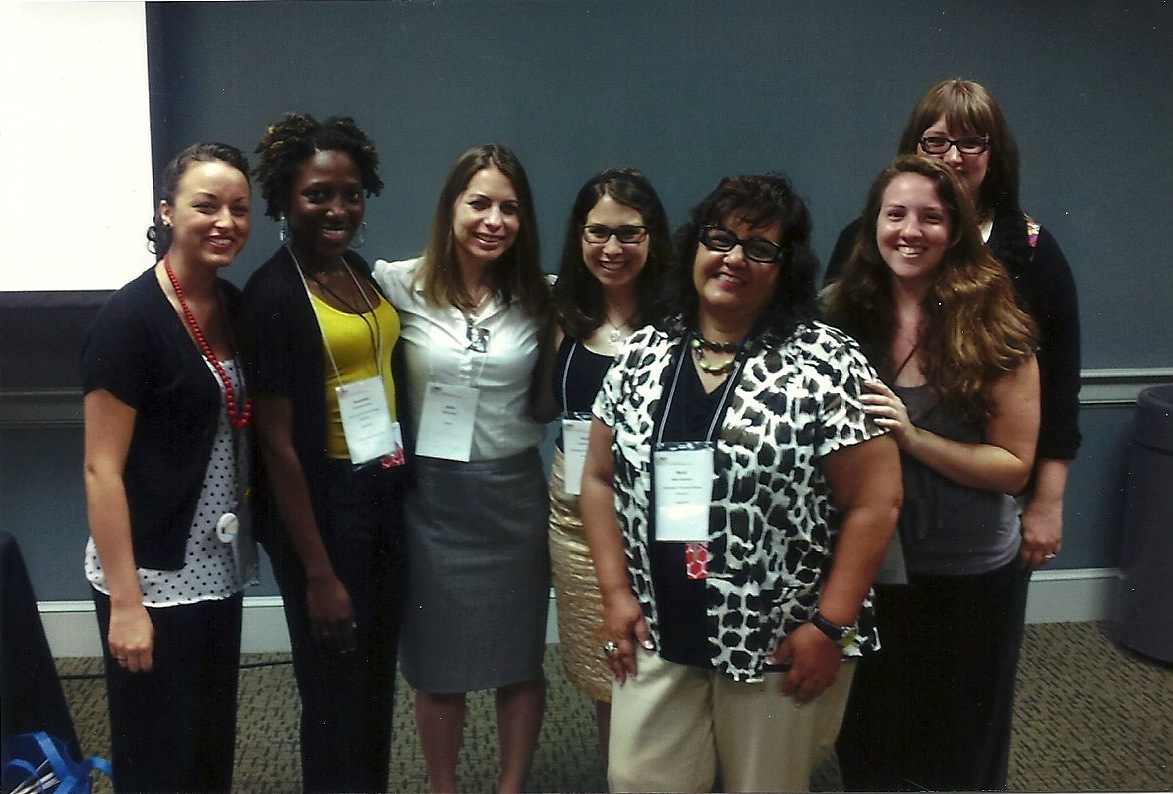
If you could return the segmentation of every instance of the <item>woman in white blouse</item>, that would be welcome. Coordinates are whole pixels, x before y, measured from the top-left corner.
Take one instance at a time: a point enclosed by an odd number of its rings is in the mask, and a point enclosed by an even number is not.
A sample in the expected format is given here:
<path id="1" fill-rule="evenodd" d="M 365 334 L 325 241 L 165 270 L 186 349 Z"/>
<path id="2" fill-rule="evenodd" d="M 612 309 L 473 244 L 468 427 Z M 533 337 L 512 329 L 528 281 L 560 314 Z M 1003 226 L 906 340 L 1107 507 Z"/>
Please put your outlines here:
<path id="1" fill-rule="evenodd" d="M 450 171 L 441 192 L 427 249 L 415 260 L 376 263 L 374 275 L 400 313 L 412 428 L 416 439 L 417 484 L 406 506 L 411 570 L 401 638 L 401 671 L 415 691 L 416 718 L 431 791 L 457 791 L 456 773 L 468 691 L 495 688 L 500 756 L 497 790 L 520 791 L 531 762 L 544 708 L 545 684 L 542 671 L 549 579 L 546 533 L 548 505 L 539 447 L 545 428 L 532 417 L 533 385 L 547 315 L 548 291 L 539 266 L 537 225 L 527 176 L 514 154 L 502 146 L 482 145 L 465 152 Z"/>

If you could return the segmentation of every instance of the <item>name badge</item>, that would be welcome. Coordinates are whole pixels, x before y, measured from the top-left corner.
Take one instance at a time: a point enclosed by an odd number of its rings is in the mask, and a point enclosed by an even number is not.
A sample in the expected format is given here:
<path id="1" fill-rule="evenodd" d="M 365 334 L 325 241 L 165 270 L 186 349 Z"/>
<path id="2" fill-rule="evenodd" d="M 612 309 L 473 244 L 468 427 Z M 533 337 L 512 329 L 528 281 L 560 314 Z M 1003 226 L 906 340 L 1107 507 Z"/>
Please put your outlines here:
<path id="1" fill-rule="evenodd" d="M 403 459 L 402 446 L 402 435 L 398 423 L 391 420 L 382 378 L 375 376 L 336 387 L 343 430 L 351 462 L 358 465 L 380 458 Z"/>
<path id="2" fill-rule="evenodd" d="M 712 498 L 712 486 L 714 466 L 714 445 L 709 442 L 677 442 L 657 445 L 653 452 L 655 513 L 655 538 L 659 541 L 707 541 L 709 534 L 709 517 Z"/>
<path id="3" fill-rule="evenodd" d="M 579 495 L 581 491 L 581 484 L 591 425 L 590 414 L 576 413 L 562 419 L 562 434 L 564 459 L 563 486 L 565 492 L 570 495 Z"/>
<path id="4" fill-rule="evenodd" d="M 465 462 L 470 461 L 474 423 L 480 390 L 470 387 L 432 383 L 428 383 L 425 388 L 416 454 L 423 456 Z"/>

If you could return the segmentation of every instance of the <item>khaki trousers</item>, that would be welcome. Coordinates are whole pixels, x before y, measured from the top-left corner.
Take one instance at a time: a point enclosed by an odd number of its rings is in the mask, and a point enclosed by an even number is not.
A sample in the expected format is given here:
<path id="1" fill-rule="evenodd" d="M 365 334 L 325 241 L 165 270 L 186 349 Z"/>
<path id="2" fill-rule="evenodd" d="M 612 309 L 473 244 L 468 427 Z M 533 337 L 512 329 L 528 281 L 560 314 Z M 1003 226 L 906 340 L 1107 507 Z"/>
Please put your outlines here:
<path id="1" fill-rule="evenodd" d="M 836 683 L 808 705 L 799 706 L 779 692 L 783 673 L 768 673 L 760 683 L 738 683 L 716 672 L 664 661 L 653 652 L 637 649 L 637 676 L 613 687 L 608 779 L 611 792 L 711 792 L 719 771 L 725 791 L 807 791 L 812 770 L 830 755 L 840 727 L 855 668 L 854 661 L 845 661 Z"/>

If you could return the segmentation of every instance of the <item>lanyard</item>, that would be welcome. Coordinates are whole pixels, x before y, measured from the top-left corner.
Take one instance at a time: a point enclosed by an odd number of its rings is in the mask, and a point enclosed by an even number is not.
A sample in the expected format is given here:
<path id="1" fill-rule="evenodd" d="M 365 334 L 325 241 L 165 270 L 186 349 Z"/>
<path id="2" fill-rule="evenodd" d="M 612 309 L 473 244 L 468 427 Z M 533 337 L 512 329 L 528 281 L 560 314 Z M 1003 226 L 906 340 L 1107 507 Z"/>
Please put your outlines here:
<path id="1" fill-rule="evenodd" d="M 574 355 L 579 343 L 572 339 L 571 344 L 565 364 L 562 372 L 561 383 L 562 390 L 563 416 L 570 416 L 567 394 L 568 377 Z"/>
<path id="2" fill-rule="evenodd" d="M 376 324 L 375 338 L 373 342 L 375 357 L 376 370 L 380 378 L 383 379 L 382 338 L 375 309 L 348 264 L 344 263 L 347 272 L 361 295 Z M 342 376 L 331 349 L 330 344 L 318 313 L 315 309 L 314 314 L 324 346 L 339 385 L 343 385 Z M 313 310 L 313 299 L 304 273 L 292 249 L 287 246 L 289 254 L 298 272 L 311 307 Z M 366 323 L 365 316 L 359 314 L 360 318 Z"/>

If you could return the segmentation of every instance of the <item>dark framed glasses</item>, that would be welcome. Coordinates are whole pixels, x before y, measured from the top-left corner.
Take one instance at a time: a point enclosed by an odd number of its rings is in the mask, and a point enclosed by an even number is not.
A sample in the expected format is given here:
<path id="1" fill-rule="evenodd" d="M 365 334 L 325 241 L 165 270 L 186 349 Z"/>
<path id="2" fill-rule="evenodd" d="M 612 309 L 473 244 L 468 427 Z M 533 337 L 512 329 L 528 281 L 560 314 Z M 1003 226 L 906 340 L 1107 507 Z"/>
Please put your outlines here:
<path id="1" fill-rule="evenodd" d="M 785 256 L 785 248 L 771 241 L 761 237 L 743 239 L 721 226 L 707 225 L 700 228 L 699 237 L 700 243 L 710 250 L 720 252 L 730 252 L 736 245 L 741 245 L 746 258 L 762 264 L 778 264 Z"/>
<path id="2" fill-rule="evenodd" d="M 637 244 L 643 242 L 648 236 L 647 226 L 637 225 L 624 225 L 616 227 L 612 227 L 601 224 L 587 224 L 582 227 L 582 238 L 585 242 L 595 244 L 606 244 L 613 235 L 622 244 Z"/>
<path id="3" fill-rule="evenodd" d="M 946 155 L 951 147 L 956 147 L 959 153 L 963 155 L 976 155 L 987 151 L 989 147 L 989 136 L 971 136 L 958 139 L 952 139 L 945 136 L 923 136 L 919 141 L 920 147 L 926 154 L 935 155 Z"/>

